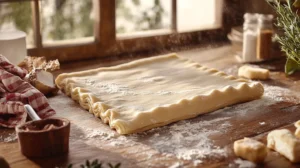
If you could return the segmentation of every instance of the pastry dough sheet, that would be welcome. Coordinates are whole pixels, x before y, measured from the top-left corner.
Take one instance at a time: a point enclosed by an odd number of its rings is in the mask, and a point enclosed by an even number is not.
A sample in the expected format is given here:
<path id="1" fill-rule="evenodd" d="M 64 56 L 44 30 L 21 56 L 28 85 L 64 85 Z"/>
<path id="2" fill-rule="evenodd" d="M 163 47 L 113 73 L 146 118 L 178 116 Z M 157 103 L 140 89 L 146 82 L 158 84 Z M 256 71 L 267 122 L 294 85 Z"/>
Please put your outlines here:
<path id="1" fill-rule="evenodd" d="M 112 67 L 102 68 L 79 72 L 62 74 L 57 77 L 55 82 L 60 89 L 77 102 L 84 108 L 107 123 L 120 134 L 127 134 L 145 131 L 155 127 L 166 125 L 173 122 L 194 117 L 206 113 L 231 105 L 260 98 L 263 94 L 264 90 L 262 85 L 257 82 L 251 82 L 247 80 L 233 77 L 214 69 L 207 68 L 185 58 L 179 57 L 175 54 L 160 56 L 143 59 Z"/>

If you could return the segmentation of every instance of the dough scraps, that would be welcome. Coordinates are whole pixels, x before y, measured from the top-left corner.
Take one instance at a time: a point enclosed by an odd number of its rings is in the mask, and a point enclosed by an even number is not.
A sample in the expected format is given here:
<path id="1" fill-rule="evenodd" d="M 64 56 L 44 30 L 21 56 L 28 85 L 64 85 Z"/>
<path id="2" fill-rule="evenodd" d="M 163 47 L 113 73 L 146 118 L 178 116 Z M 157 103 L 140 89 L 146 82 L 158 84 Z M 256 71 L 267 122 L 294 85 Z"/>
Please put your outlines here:
<path id="1" fill-rule="evenodd" d="M 100 118 L 112 128 L 121 134 L 127 134 L 145 131 L 157 127 L 166 125 L 177 121 L 195 117 L 202 114 L 214 111 L 227 106 L 260 98 L 263 94 L 264 90 L 262 85 L 257 82 L 251 82 L 247 80 L 227 75 L 215 69 L 207 68 L 185 58 L 180 57 L 175 54 L 169 54 L 167 55 L 147 58 L 112 67 L 107 67 L 79 72 L 61 74 L 56 79 L 56 83 L 59 88 L 91 113 Z"/>
<path id="2" fill-rule="evenodd" d="M 243 65 L 245 66 L 240 67 L 238 71 L 238 76 L 243 77 L 250 79 L 256 80 L 254 79 L 261 80 L 265 80 L 269 79 L 269 72 L 270 74 L 269 70 L 262 68 L 256 67 L 252 67 L 248 65 Z"/>
<path id="3" fill-rule="evenodd" d="M 266 146 L 262 143 L 253 139 L 244 137 L 246 138 L 242 139 L 241 139 L 234 142 L 234 151 L 235 155 L 242 158 L 256 163 L 263 163 L 267 155 L 267 150 Z"/>
<path id="4" fill-rule="evenodd" d="M 300 140 L 292 134 L 290 130 L 284 129 L 280 129 L 282 130 L 275 130 L 270 132 L 267 137 L 267 147 L 276 151 L 287 158 L 289 160 L 294 163 L 299 163 L 300 161 Z"/>

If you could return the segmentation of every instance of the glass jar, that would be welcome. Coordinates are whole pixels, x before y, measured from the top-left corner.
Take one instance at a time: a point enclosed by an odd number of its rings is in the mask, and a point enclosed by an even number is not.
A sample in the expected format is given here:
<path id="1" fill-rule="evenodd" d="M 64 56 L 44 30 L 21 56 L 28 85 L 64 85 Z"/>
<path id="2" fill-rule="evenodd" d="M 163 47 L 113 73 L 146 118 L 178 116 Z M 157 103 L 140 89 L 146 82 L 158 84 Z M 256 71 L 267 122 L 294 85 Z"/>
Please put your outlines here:
<path id="1" fill-rule="evenodd" d="M 258 18 L 257 37 L 257 59 L 260 60 L 267 60 L 272 58 L 272 37 L 274 32 L 273 27 L 273 15 L 259 15 Z"/>
<path id="2" fill-rule="evenodd" d="M 253 62 L 257 61 L 256 57 L 257 49 L 257 23 L 258 25 L 257 19 L 258 15 L 257 14 L 253 14 L 247 13 L 244 15 L 243 34 L 243 51 L 242 58 L 243 62 Z"/>

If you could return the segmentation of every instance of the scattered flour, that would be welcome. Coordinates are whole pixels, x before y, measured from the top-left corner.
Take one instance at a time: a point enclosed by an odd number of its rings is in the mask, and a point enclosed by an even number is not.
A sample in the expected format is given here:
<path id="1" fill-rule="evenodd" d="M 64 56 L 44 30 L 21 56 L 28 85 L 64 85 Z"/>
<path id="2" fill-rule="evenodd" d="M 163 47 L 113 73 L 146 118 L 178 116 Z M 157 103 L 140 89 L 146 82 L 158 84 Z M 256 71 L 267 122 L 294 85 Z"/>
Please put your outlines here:
<path id="1" fill-rule="evenodd" d="M 86 131 L 89 132 L 85 137 L 86 138 L 90 138 L 99 137 L 103 139 L 104 140 L 109 140 L 117 136 L 116 133 L 112 132 L 111 133 L 105 132 L 101 130 L 94 129 L 90 129 L 86 128 Z"/>
<path id="2" fill-rule="evenodd" d="M 221 133 L 231 126 L 229 122 L 226 122 L 230 118 L 224 117 L 226 118 L 219 118 L 208 121 L 195 122 L 193 123 L 187 120 L 179 122 L 170 126 L 167 126 L 150 130 L 149 133 L 153 132 L 161 131 L 165 131 L 165 134 L 156 135 L 155 138 L 151 138 L 148 140 L 150 145 L 159 151 L 163 153 L 168 153 L 173 154 L 177 157 L 181 159 L 188 160 L 196 160 L 194 159 L 200 160 L 209 157 L 214 157 L 218 158 L 222 156 L 226 156 L 225 149 L 221 149 L 220 147 L 214 146 L 212 142 L 209 137 L 216 134 Z M 207 129 L 207 127 L 211 126 L 218 125 L 219 129 Z"/>
<path id="3" fill-rule="evenodd" d="M 129 146 L 131 143 L 131 146 L 135 145 L 134 141 L 131 141 L 125 136 L 120 135 L 114 131 L 108 130 L 110 131 L 105 131 L 101 129 L 93 129 L 84 127 L 80 128 L 84 130 L 84 135 L 80 137 L 83 139 L 89 140 L 91 139 L 95 139 L 103 141 L 105 141 L 109 142 L 108 145 L 113 146 L 125 146 L 123 145 Z"/>
<path id="4" fill-rule="evenodd" d="M 11 133 L 6 136 L 5 137 L 1 136 L 0 137 L 0 142 L 13 142 L 17 140 L 18 139 L 16 133 Z"/>
<path id="5" fill-rule="evenodd" d="M 276 86 L 264 85 L 265 92 L 264 93 L 264 97 L 267 97 L 273 100 L 278 102 L 281 101 L 289 101 L 293 102 L 297 100 L 296 99 L 292 97 L 297 97 L 297 93 L 290 91 L 289 89 L 283 88 Z"/>
<path id="6" fill-rule="evenodd" d="M 235 161 L 234 159 L 234 164 L 230 164 L 229 167 L 234 167 L 238 166 L 240 168 L 255 168 L 256 166 L 256 164 L 252 162 L 245 160 L 240 159 L 236 159 Z"/>
<path id="7" fill-rule="evenodd" d="M 267 123 L 263 122 L 259 122 L 260 125 L 265 125 Z"/>
<path id="8" fill-rule="evenodd" d="M 82 127 L 84 134 L 82 138 L 94 144 L 98 142 L 99 147 L 104 144 L 113 147 L 117 148 L 120 146 L 129 147 L 131 146 L 129 153 L 137 153 L 147 155 L 149 159 L 157 153 L 148 152 L 147 148 L 155 150 L 167 157 L 175 157 L 186 160 L 193 160 L 194 165 L 200 165 L 205 158 L 216 159 L 216 160 L 226 158 L 226 149 L 219 146 L 216 146 L 212 137 L 218 135 L 226 134 L 226 131 L 232 127 L 230 120 L 234 117 L 248 117 L 256 112 L 263 113 L 265 112 L 262 110 L 254 110 L 257 109 L 262 109 L 270 105 L 275 104 L 281 101 L 287 101 L 294 102 L 293 96 L 297 97 L 296 93 L 293 93 L 287 89 L 282 88 L 275 86 L 264 85 L 265 91 L 264 95 L 261 99 L 236 105 L 231 107 L 227 107 L 194 119 L 180 121 L 170 125 L 152 129 L 143 133 L 128 135 L 127 136 L 119 135 L 114 131 L 107 129 L 104 130 L 99 128 L 97 129 L 86 128 Z M 253 166 L 253 163 L 241 160 L 235 160 L 234 165 L 238 164 L 240 168 Z M 181 162 L 172 166 L 170 167 L 180 167 Z M 262 125 L 267 124 L 261 120 L 258 124 Z M 145 149 L 141 150 L 140 146 L 145 146 Z M 140 147 L 135 148 L 136 144 Z M 147 151 L 144 154 L 143 151 Z"/>
<path id="9" fill-rule="evenodd" d="M 170 168 L 180 168 L 182 165 L 178 162 L 174 164 L 169 167 Z"/>
<path id="10" fill-rule="evenodd" d="M 170 126 L 165 126 L 160 128 L 156 128 L 143 133 L 124 136 L 120 135 L 113 131 L 106 131 L 99 129 L 93 129 L 82 127 L 84 134 L 81 138 L 91 142 L 95 145 L 95 142 L 103 143 L 105 140 L 105 144 L 113 147 L 124 146 L 134 146 L 140 143 L 148 145 L 151 149 L 155 149 L 167 157 L 173 157 L 175 156 L 180 159 L 189 160 L 195 160 L 194 164 L 201 164 L 201 159 L 208 158 L 215 158 L 226 157 L 226 150 L 214 145 L 212 141 L 208 137 L 215 134 L 224 132 L 226 128 L 231 126 L 227 120 L 230 119 L 226 117 L 224 118 L 219 118 L 208 121 L 195 122 L 193 123 L 187 120 L 179 122 Z M 136 150 L 129 151 L 128 153 L 139 153 L 141 149 L 136 147 Z M 215 125 L 219 125 L 219 129 L 214 129 L 213 126 Z M 148 158 L 151 158 L 153 154 L 148 153 Z M 205 129 L 211 125 L 212 129 Z M 161 133 L 157 133 L 158 130 Z"/>
<path id="11" fill-rule="evenodd" d="M 193 164 L 195 167 L 203 163 L 203 161 L 199 160 L 195 160 L 194 159 Z"/>

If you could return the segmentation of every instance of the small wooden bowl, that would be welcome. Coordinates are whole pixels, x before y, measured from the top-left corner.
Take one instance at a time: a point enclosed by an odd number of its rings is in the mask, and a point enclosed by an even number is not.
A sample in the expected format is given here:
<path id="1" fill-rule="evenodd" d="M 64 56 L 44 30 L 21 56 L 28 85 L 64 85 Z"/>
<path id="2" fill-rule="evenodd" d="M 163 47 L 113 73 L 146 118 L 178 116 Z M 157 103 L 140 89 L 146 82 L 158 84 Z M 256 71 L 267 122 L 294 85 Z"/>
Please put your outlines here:
<path id="1" fill-rule="evenodd" d="M 66 119 L 56 118 L 48 118 L 48 119 L 32 121 L 20 125 L 16 127 L 16 131 L 18 136 L 20 148 L 24 156 L 31 157 L 46 157 L 60 155 L 68 152 L 69 148 L 70 123 L 70 121 Z"/>

